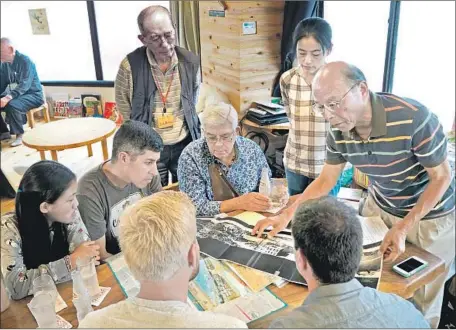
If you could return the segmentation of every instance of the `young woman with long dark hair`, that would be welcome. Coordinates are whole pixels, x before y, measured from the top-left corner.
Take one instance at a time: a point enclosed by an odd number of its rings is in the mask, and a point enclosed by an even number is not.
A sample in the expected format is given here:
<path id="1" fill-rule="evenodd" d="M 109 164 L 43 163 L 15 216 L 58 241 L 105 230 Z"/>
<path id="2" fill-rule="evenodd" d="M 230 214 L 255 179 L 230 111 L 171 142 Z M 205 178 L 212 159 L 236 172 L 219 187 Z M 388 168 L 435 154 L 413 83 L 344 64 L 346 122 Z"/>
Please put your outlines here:
<path id="1" fill-rule="evenodd" d="M 302 193 L 313 180 L 319 176 L 325 162 L 326 154 L 326 136 L 329 130 L 329 122 L 314 112 L 312 108 L 313 103 L 312 96 L 312 80 L 320 68 L 325 64 L 332 50 L 332 30 L 328 22 L 321 18 L 313 17 L 301 20 L 297 25 L 293 34 L 293 45 L 298 65 L 283 74 L 280 79 L 280 85 L 283 102 L 291 125 L 285 150 L 284 162 L 289 192 L 291 196 Z M 340 186 L 336 185 L 329 195 L 337 195 Z"/>
<path id="2" fill-rule="evenodd" d="M 71 279 L 71 271 L 76 265 L 77 257 L 91 257 L 99 260 L 99 246 L 91 241 L 77 209 L 78 203 L 76 198 L 77 184 L 75 174 L 62 164 L 52 161 L 39 161 L 31 166 L 25 173 L 20 183 L 16 198 L 16 205 L 15 212 L 8 213 L 2 216 L 1 227 L 1 270 L 4 277 L 5 285 L 13 299 L 20 299 L 32 293 L 32 281 L 43 272 L 49 273 L 56 283 L 63 282 Z"/>

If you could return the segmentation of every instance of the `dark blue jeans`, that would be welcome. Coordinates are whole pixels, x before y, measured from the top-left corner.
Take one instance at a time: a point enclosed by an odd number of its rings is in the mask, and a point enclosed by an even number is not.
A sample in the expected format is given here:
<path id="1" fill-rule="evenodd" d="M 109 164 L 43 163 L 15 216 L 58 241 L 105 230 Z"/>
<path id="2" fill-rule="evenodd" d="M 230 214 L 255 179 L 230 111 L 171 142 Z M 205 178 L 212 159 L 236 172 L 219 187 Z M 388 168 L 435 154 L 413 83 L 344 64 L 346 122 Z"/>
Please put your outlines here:
<path id="1" fill-rule="evenodd" d="M 26 112 L 32 109 L 40 106 L 44 103 L 42 95 L 34 94 L 25 94 L 11 100 L 5 107 L 0 109 L 1 111 L 5 111 L 6 115 L 6 123 L 8 123 L 10 127 L 10 133 L 15 135 L 24 133 L 23 126 L 27 121 L 26 116 Z M 2 118 L 0 118 L 0 125 L 1 133 L 7 132 L 6 126 Z"/>
<path id="2" fill-rule="evenodd" d="M 177 182 L 177 174 L 178 160 L 183 150 L 192 140 L 191 135 L 190 134 L 182 141 L 173 145 L 165 145 L 163 150 L 160 154 L 160 158 L 157 164 L 157 167 L 161 178 L 161 182 L 162 186 L 168 185 L 169 173 L 170 171 L 172 175 L 172 181 L 173 183 Z"/>
<path id="3" fill-rule="evenodd" d="M 288 186 L 289 195 L 292 196 L 302 193 L 314 180 L 314 179 L 308 177 L 291 171 L 287 169 L 285 169 Z M 340 189 L 340 177 L 335 187 L 330 191 L 329 196 L 337 196 Z"/>

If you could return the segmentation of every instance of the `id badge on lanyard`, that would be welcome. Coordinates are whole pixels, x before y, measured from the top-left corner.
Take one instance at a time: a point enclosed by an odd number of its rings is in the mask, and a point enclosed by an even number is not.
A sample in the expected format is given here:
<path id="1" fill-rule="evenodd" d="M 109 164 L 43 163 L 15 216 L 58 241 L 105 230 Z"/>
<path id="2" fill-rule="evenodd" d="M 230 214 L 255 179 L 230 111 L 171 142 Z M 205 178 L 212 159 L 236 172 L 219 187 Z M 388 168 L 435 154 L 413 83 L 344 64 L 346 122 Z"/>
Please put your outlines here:
<path id="1" fill-rule="evenodd" d="M 155 83 L 160 94 L 161 100 L 162 98 L 163 108 L 163 113 L 156 113 L 155 120 L 156 118 L 156 124 L 157 128 L 161 129 L 173 127 L 174 123 L 174 116 L 172 112 L 167 112 L 166 102 L 168 97 L 169 92 L 173 81 L 176 69 L 176 67 L 175 67 L 172 74 L 171 79 L 168 86 L 167 91 L 165 95 L 163 94 L 159 84 L 157 82 L 154 76 Z"/>
<path id="2" fill-rule="evenodd" d="M 161 129 L 173 127 L 174 123 L 174 115 L 171 113 L 160 113 L 155 116 L 156 121 L 156 124 L 157 128 Z"/>

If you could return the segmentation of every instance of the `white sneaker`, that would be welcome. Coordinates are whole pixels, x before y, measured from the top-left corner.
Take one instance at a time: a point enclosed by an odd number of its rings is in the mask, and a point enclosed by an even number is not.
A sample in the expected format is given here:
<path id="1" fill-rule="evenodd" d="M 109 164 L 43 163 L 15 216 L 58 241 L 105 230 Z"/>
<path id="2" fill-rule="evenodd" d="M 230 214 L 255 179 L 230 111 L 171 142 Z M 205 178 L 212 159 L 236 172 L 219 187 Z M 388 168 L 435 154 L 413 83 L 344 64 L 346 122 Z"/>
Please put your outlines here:
<path id="1" fill-rule="evenodd" d="M 22 137 L 19 137 L 15 139 L 10 145 L 12 147 L 16 147 L 22 145 Z"/>

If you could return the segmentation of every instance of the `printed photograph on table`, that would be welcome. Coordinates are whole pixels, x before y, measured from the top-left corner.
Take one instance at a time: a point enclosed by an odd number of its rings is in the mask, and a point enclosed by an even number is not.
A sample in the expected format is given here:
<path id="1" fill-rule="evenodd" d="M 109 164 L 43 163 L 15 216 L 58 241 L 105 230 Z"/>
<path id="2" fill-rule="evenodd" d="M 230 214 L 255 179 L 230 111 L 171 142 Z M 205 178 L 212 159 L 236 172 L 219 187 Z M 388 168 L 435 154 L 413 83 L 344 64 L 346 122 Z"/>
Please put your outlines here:
<path id="1" fill-rule="evenodd" d="M 199 271 L 196 277 L 189 284 L 189 289 L 187 297 L 187 304 L 194 310 L 204 311 L 208 310 L 221 313 L 235 317 L 247 323 L 266 316 L 287 306 L 287 304 L 267 289 L 256 292 L 252 292 L 243 280 L 234 273 L 221 261 L 201 255 Z M 122 290 L 126 297 L 131 297 L 137 295 L 139 291 L 139 282 L 134 278 L 126 264 L 122 252 L 111 257 L 106 260 Z"/>
<path id="2" fill-rule="evenodd" d="M 82 94 L 81 97 L 83 109 L 83 116 L 86 117 L 103 117 L 102 103 L 100 94 Z"/>
<path id="3" fill-rule="evenodd" d="M 266 229 L 262 238 L 251 235 L 252 226 L 236 218 L 227 217 L 222 219 L 214 218 L 197 218 L 197 237 L 201 253 L 212 257 L 216 259 L 229 261 L 275 275 L 292 282 L 306 285 L 306 282 L 296 269 L 293 241 L 290 230 L 286 229 L 280 232 L 272 238 L 268 238 L 267 234 L 271 229 Z"/>
<path id="4" fill-rule="evenodd" d="M 225 263 L 210 257 L 203 257 L 200 261 L 200 269 L 196 278 L 190 282 L 188 296 L 189 300 L 194 307 L 201 311 L 210 311 L 217 312 L 237 318 L 247 323 L 266 316 L 287 306 L 288 305 L 266 288 L 257 292 L 252 292 L 245 282 L 234 273 Z"/>

